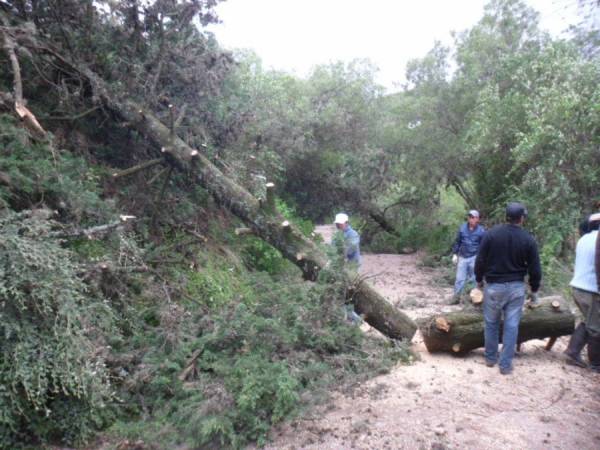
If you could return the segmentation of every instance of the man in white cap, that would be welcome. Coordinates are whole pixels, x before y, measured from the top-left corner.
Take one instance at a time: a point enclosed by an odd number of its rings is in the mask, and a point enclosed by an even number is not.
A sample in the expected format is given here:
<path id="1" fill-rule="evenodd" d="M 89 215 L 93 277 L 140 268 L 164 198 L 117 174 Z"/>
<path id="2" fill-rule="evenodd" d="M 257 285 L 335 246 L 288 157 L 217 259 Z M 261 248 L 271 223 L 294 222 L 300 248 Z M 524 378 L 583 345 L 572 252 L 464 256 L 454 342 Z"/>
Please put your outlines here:
<path id="1" fill-rule="evenodd" d="M 360 235 L 350 226 L 348 214 L 342 213 L 336 214 L 334 222 L 338 230 L 342 231 L 344 239 L 344 251 L 345 259 L 349 262 L 355 263 L 359 267 L 361 262 L 360 247 Z"/>
<path id="2" fill-rule="evenodd" d="M 337 213 L 334 220 L 335 227 L 343 233 L 343 245 L 344 259 L 356 268 L 360 266 L 361 261 L 360 250 L 360 235 L 350 226 L 348 214 L 343 213 Z M 347 320 L 355 324 L 359 325 L 362 321 L 361 317 L 355 312 L 352 304 L 347 304 L 344 308 L 344 313 Z M 335 236 L 334 238 L 334 244 L 336 241 Z"/>
<path id="3" fill-rule="evenodd" d="M 589 218 L 589 232 L 583 235 L 577 242 L 574 272 L 573 278 L 570 283 L 574 300 L 583 315 L 583 321 L 576 328 L 572 335 L 565 353 L 569 362 L 582 367 L 587 366 L 579 354 L 587 342 L 588 350 L 589 367 L 596 372 L 600 372 L 600 239 L 599 235 L 600 221 L 600 213 L 594 213 Z"/>
<path id="4" fill-rule="evenodd" d="M 474 284 L 475 280 L 474 269 L 476 256 L 478 252 L 481 241 L 485 233 L 485 228 L 479 224 L 480 219 L 480 215 L 478 211 L 473 209 L 468 212 L 468 217 L 467 222 L 463 223 L 459 229 L 454 243 L 452 249 L 453 256 L 452 259 L 453 263 L 457 265 L 457 269 L 454 290 L 454 294 L 450 302 L 452 304 L 457 304 L 460 300 L 460 295 L 467 282 Z"/>

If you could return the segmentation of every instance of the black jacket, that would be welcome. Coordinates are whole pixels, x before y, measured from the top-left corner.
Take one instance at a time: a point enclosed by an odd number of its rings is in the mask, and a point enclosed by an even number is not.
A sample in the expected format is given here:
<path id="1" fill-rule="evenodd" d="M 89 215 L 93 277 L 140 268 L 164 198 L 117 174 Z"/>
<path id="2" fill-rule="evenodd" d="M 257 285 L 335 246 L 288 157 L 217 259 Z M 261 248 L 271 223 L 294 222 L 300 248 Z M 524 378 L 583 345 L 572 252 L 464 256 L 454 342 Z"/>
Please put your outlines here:
<path id="1" fill-rule="evenodd" d="M 496 283 L 518 281 L 523 281 L 526 274 L 529 274 L 529 282 L 532 292 L 538 292 L 542 275 L 537 244 L 533 236 L 520 226 L 511 224 L 496 225 L 484 235 L 475 264 L 476 282 L 481 283 L 485 277 L 487 283 Z"/>

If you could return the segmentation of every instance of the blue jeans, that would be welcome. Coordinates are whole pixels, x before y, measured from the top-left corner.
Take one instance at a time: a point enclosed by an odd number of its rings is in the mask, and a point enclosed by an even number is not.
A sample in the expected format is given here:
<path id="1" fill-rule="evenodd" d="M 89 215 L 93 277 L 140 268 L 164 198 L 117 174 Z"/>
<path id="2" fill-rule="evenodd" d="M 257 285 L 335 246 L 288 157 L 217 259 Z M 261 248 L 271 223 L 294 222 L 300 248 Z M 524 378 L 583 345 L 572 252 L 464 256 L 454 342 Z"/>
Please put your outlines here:
<path id="1" fill-rule="evenodd" d="M 459 294 L 462 290 L 466 282 L 475 283 L 475 277 L 474 270 L 476 255 L 467 258 L 459 257 L 457 267 L 456 279 L 455 283 L 454 292 L 455 294 Z"/>
<path id="2" fill-rule="evenodd" d="M 525 282 L 517 281 L 518 282 L 494 283 L 488 284 L 484 291 L 483 311 L 485 326 L 484 332 L 485 342 L 485 350 L 484 354 L 487 361 L 494 363 L 498 360 L 499 333 L 501 322 L 501 318 L 503 314 L 503 332 L 502 339 L 503 345 L 499 357 L 499 369 L 511 369 L 518 336 L 518 330 L 525 298 Z"/>

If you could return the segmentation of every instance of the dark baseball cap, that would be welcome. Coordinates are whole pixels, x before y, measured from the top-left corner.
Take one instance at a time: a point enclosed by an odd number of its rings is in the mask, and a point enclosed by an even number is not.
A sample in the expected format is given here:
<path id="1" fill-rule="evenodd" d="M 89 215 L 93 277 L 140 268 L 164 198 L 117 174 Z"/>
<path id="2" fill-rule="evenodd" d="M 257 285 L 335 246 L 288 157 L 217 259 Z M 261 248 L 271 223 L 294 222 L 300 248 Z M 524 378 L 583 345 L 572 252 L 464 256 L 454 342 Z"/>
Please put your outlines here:
<path id="1" fill-rule="evenodd" d="M 506 208 L 506 217 L 510 219 L 518 219 L 522 217 L 527 217 L 528 213 L 527 209 L 522 203 L 516 202 L 510 202 Z"/>

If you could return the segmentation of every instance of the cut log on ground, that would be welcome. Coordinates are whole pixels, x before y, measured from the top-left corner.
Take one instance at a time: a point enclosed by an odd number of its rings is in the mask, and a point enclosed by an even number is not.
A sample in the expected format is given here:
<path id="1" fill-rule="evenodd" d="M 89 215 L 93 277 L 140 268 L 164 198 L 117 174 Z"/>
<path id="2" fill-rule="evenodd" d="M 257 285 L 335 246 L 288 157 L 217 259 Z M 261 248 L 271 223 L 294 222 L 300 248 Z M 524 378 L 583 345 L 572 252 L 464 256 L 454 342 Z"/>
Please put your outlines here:
<path id="1" fill-rule="evenodd" d="M 484 347 L 484 321 L 482 311 L 473 309 L 444 314 L 439 314 L 420 321 L 419 325 L 428 352 L 448 352 L 456 354 L 464 354 L 474 349 Z M 556 296 L 540 299 L 541 305 L 534 309 L 525 308 L 519 327 L 518 344 L 533 339 L 555 338 L 570 334 L 574 331 L 575 318 L 563 300 L 559 300 Z M 552 304 L 557 302 L 561 306 L 557 308 Z"/>
<path id="2" fill-rule="evenodd" d="M 67 73 L 78 72 L 90 85 L 96 98 L 100 100 L 105 107 L 122 118 L 127 125 L 136 129 L 159 149 L 168 164 L 195 177 L 198 182 L 211 193 L 217 202 L 227 208 L 238 217 L 260 237 L 280 251 L 284 257 L 299 267 L 306 279 L 315 280 L 320 270 L 328 264 L 328 257 L 314 242 L 303 235 L 298 228 L 288 222 L 276 211 L 271 211 L 268 202 L 264 205 L 246 190 L 224 174 L 204 156 L 188 145 L 159 120 L 151 111 L 124 96 L 113 93 L 102 79 L 92 71 L 84 66 L 73 63 L 48 46 L 43 48 L 34 43 L 32 50 L 44 52 L 52 58 L 57 68 L 64 66 Z M 396 339 L 411 340 L 417 329 L 416 323 L 400 310 L 391 306 L 386 300 L 367 284 L 363 283 L 354 291 L 353 298 L 358 312 L 364 314 L 368 323 L 389 337 Z M 347 282 L 350 286 L 352 275 L 346 273 Z M 302 259 L 296 258 L 301 253 Z"/>

